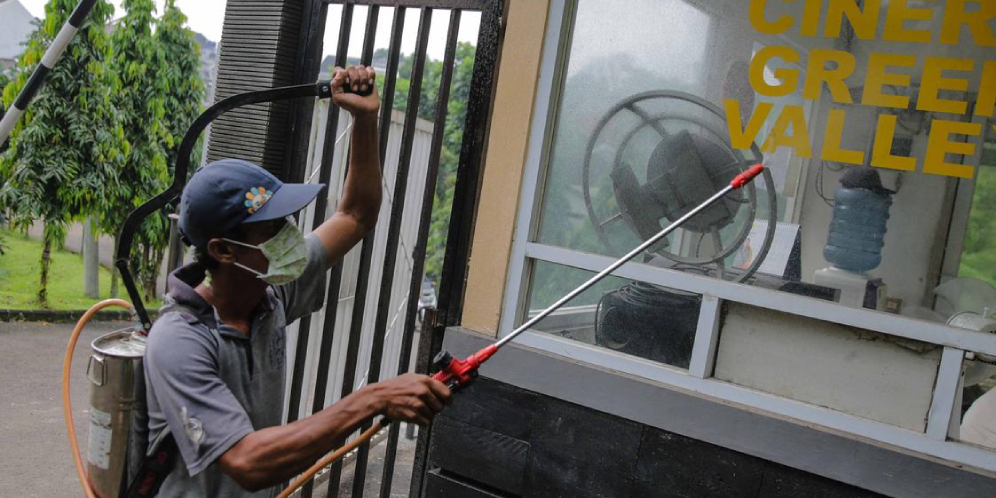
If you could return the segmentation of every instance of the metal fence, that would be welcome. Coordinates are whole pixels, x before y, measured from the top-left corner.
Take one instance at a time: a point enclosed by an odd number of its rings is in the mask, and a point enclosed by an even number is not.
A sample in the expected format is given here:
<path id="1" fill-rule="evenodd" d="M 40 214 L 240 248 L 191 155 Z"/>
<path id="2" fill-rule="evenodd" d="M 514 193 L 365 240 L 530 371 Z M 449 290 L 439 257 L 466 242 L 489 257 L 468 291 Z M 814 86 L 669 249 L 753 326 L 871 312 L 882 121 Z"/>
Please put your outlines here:
<path id="1" fill-rule="evenodd" d="M 335 21 L 340 26 L 335 65 L 346 66 L 353 31 L 363 30 L 361 63 L 371 66 L 378 24 L 388 21 L 391 25 L 381 113 L 379 145 L 385 193 L 378 227 L 330 273 L 323 311 L 301 320 L 289 333 L 288 347 L 296 351 L 289 360 L 287 419 L 288 423 L 320 410 L 366 384 L 411 371 L 417 309 L 454 69 L 458 35 L 465 10 L 480 12 L 480 26 L 456 182 L 439 293 L 438 316 L 423 339 L 423 357 L 439 347 L 441 328 L 458 322 L 461 313 L 463 290 L 498 59 L 504 0 L 317 0 L 312 4 L 304 60 L 317 61 L 325 28 Z M 348 115 L 322 102 L 314 106 L 304 176 L 329 185 L 329 198 L 320 198 L 300 219 L 306 232 L 322 223 L 335 207 L 348 167 L 348 139 L 336 140 L 348 135 Z M 443 64 L 433 124 L 417 118 L 432 22 L 443 9 L 449 18 Z M 394 99 L 406 16 L 419 16 L 406 112 L 397 111 Z M 379 495 L 384 498 L 391 496 L 400 431 L 399 424 L 392 424 L 386 436 Z M 351 463 L 353 471 L 352 497 L 363 497 L 371 446 L 361 445 Z M 338 497 L 343 468 L 337 463 L 321 477 L 328 480 L 326 497 Z M 415 476 L 411 480 L 410 496 L 421 495 L 421 475 L 416 454 Z M 302 489 L 301 496 L 313 496 L 313 483 Z M 426 436 L 423 431 L 417 452 L 424 452 Z"/>

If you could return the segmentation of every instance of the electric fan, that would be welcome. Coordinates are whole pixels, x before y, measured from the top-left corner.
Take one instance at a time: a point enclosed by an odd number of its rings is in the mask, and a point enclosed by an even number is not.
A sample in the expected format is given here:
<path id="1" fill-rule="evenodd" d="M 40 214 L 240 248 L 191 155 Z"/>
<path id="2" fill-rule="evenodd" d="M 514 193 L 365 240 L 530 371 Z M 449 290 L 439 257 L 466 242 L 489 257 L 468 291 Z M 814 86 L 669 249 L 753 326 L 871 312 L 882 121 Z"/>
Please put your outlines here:
<path id="1" fill-rule="evenodd" d="M 608 254 L 617 255 L 636 240 L 645 241 L 704 201 L 746 169 L 764 159 L 755 143 L 748 154 L 731 147 L 724 115 L 715 105 L 695 96 L 677 91 L 654 91 L 630 96 L 610 109 L 598 123 L 587 147 L 583 169 L 583 192 L 589 218 Z M 643 263 L 680 270 L 696 272 L 735 282 L 747 282 L 763 262 L 774 237 L 777 202 L 772 174 L 766 170 L 763 174 L 763 190 L 750 184 L 695 216 L 678 231 L 649 249 Z M 700 305 L 700 296 L 635 281 L 602 297 L 596 314 L 595 341 L 602 346 L 687 369 Z M 748 238 L 761 207 L 770 221 L 760 241 Z"/>

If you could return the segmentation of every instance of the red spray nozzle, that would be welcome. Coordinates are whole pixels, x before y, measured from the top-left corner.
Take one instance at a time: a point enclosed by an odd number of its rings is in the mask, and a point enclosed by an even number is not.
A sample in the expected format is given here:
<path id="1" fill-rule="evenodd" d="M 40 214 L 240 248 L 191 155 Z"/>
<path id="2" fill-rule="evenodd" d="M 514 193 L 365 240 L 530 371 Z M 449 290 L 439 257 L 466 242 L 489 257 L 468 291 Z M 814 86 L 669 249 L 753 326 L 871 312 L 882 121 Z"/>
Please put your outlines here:
<path id="1" fill-rule="evenodd" d="M 735 189 L 739 189 L 750 182 L 764 171 L 765 167 L 760 163 L 753 166 L 746 171 L 737 176 L 731 183 L 731 186 Z"/>

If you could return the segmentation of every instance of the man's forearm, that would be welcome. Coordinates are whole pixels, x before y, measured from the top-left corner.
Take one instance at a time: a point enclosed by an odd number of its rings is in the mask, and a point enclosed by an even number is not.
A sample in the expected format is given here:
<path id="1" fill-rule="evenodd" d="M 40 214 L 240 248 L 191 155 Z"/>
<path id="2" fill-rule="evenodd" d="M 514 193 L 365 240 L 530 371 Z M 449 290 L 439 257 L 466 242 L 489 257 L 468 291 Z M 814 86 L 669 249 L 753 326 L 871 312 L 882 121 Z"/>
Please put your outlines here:
<path id="1" fill-rule="evenodd" d="M 377 120 L 376 113 L 355 116 L 351 139 L 350 163 L 346 179 L 343 197 L 340 203 L 340 210 L 349 213 L 368 229 L 372 228 L 376 222 L 381 202 L 382 192 Z"/>
<path id="2" fill-rule="evenodd" d="M 305 470 L 322 456 L 341 443 L 366 421 L 383 409 L 377 403 L 369 388 L 364 388 L 348 396 L 339 402 L 311 416 L 286 425 L 259 430 L 248 435 L 229 451 L 235 451 L 229 463 L 231 468 L 223 469 L 244 487 L 254 490 L 267 488 L 289 480 Z"/>

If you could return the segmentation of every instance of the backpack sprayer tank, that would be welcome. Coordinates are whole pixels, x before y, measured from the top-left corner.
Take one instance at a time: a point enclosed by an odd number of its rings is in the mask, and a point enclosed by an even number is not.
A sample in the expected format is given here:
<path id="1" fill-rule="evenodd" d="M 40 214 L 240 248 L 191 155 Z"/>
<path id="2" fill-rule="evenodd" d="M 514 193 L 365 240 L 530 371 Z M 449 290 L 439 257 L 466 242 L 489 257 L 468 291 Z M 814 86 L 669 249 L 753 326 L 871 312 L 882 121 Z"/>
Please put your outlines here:
<path id="1" fill-rule="evenodd" d="M 142 360 L 146 345 L 146 337 L 133 328 L 109 333 L 92 342 L 92 352 L 87 365 L 87 375 L 90 382 L 90 407 L 87 452 L 87 475 L 97 496 L 108 497 L 118 496 L 126 477 L 129 444 L 132 439 L 132 427 L 134 414 L 145 412 L 144 378 Z"/>

